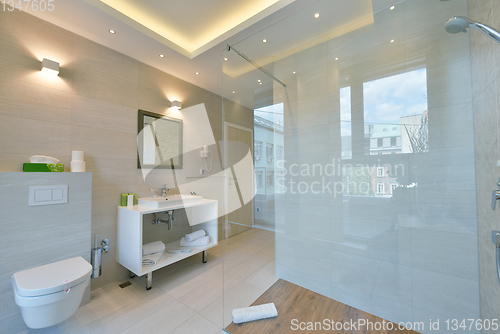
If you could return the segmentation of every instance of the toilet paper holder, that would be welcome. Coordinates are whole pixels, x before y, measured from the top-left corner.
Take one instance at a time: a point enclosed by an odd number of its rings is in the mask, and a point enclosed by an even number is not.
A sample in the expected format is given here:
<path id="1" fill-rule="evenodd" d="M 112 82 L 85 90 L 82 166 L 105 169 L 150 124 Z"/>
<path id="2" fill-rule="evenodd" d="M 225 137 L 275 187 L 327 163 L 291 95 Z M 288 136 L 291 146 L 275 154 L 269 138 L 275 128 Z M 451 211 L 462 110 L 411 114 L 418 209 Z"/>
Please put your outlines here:
<path id="1" fill-rule="evenodd" d="M 101 247 L 98 247 L 97 240 L 97 235 L 98 234 L 94 235 L 94 248 L 92 248 L 91 253 L 91 264 L 93 268 L 91 278 L 96 278 L 100 276 L 101 276 L 102 262 L 102 253 L 106 253 L 109 251 L 109 247 L 110 241 L 108 238 L 102 240 L 101 243 Z"/>

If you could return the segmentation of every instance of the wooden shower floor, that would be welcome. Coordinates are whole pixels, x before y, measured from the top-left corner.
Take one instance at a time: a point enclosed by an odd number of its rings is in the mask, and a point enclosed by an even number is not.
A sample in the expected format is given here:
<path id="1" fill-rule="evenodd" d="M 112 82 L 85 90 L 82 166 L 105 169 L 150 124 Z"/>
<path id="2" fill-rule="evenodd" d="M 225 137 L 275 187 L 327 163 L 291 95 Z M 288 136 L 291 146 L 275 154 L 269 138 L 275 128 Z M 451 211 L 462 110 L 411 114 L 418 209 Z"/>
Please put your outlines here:
<path id="1" fill-rule="evenodd" d="M 388 323 L 388 321 L 336 301 L 286 281 L 280 279 L 251 305 L 257 305 L 274 302 L 278 311 L 279 317 L 237 325 L 232 322 L 225 330 L 232 334 L 263 334 L 270 333 L 274 334 L 287 333 L 341 333 L 345 334 L 372 333 L 403 333 L 408 334 L 417 332 L 405 329 L 400 331 L 395 323 L 394 330 L 377 330 L 365 327 L 345 330 L 327 330 L 326 327 L 308 330 L 293 330 L 298 325 L 292 326 L 292 320 L 297 319 L 294 323 L 323 322 L 324 319 L 331 319 L 341 323 L 348 322 L 355 322 L 364 319 L 374 324 L 383 322 Z"/>

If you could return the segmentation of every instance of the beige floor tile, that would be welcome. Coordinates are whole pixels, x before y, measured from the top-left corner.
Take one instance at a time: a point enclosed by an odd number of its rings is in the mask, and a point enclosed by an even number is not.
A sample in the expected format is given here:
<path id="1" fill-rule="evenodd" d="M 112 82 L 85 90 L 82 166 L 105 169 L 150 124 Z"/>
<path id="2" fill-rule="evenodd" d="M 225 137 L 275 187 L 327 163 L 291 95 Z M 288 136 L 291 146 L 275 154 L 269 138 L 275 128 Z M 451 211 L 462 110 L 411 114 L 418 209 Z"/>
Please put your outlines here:
<path id="1" fill-rule="evenodd" d="M 161 309 L 156 312 L 152 311 L 150 316 L 130 327 L 121 333 L 127 334 L 148 333 L 169 333 L 176 328 L 195 315 L 195 312 L 178 301 L 174 301 L 174 302 Z"/>
<path id="2" fill-rule="evenodd" d="M 240 249 L 239 251 L 245 253 L 252 255 L 253 255 L 261 251 L 267 247 L 274 244 L 274 237 L 271 239 L 266 236 L 260 238 L 254 242 Z"/>
<path id="3" fill-rule="evenodd" d="M 212 322 L 213 323 L 222 328 L 224 323 L 223 318 L 224 314 L 223 311 L 224 301 L 223 297 L 219 297 L 218 299 L 206 307 L 201 311 L 198 313 L 201 315 Z"/>
<path id="4" fill-rule="evenodd" d="M 87 325 L 87 327 L 91 333 L 104 333 L 108 334 L 117 333 L 121 333 L 128 328 L 144 320 L 157 310 L 169 305 L 176 300 L 168 294 L 158 289 L 154 289 L 148 291 L 149 295 L 134 303 L 129 304 L 102 318 Z"/>
<path id="5" fill-rule="evenodd" d="M 193 290 L 179 299 L 185 305 L 197 312 L 199 312 L 214 301 L 221 296 L 223 291 L 222 287 L 224 282 L 225 292 L 231 289 L 239 283 L 239 281 L 229 276 L 225 275 L 223 282 L 222 279 L 222 275 L 218 275 L 218 276 Z"/>
<path id="6" fill-rule="evenodd" d="M 244 280 L 264 266 L 270 261 L 256 256 L 251 256 L 233 267 L 225 272 L 227 274 L 235 278 L 243 281 Z"/>
<path id="7" fill-rule="evenodd" d="M 269 260 L 274 260 L 275 258 L 275 244 L 273 243 L 268 246 L 262 249 L 255 254 L 255 255 L 263 258 Z"/>
<path id="8" fill-rule="evenodd" d="M 237 252 L 233 252 L 233 253 L 225 255 L 224 260 L 224 271 L 227 271 L 235 266 L 239 264 L 246 259 L 250 257 L 250 255 L 245 253 Z"/>
<path id="9" fill-rule="evenodd" d="M 79 334 L 85 334 L 89 333 L 87 328 L 79 316 L 76 313 L 63 322 L 56 325 L 41 329 L 28 329 L 24 331 L 17 333 L 20 334 L 49 334 L 56 333 Z"/>
<path id="10" fill-rule="evenodd" d="M 184 267 L 180 267 L 176 270 L 168 275 L 164 275 L 159 277 L 153 273 L 153 285 L 161 289 L 166 292 L 169 292 L 179 287 L 189 280 L 194 279 L 199 276 L 209 271 L 212 268 L 196 263 Z"/>
<path id="11" fill-rule="evenodd" d="M 275 275 L 275 261 L 271 261 L 263 267 L 248 277 L 245 282 L 257 287 L 261 288 L 266 290 L 272 286 L 278 279 Z"/>
<path id="12" fill-rule="evenodd" d="M 199 333 L 208 334 L 217 334 L 221 332 L 221 327 L 217 326 L 205 318 L 198 314 L 196 314 L 174 330 L 170 334 L 201 334 Z"/>
<path id="13" fill-rule="evenodd" d="M 203 273 L 193 278 L 188 280 L 184 283 L 177 287 L 173 289 L 168 291 L 169 294 L 175 298 L 178 299 L 190 292 L 194 290 L 201 285 L 217 277 L 220 279 L 222 272 L 222 265 L 218 265 L 218 266 Z"/>
<path id="14" fill-rule="evenodd" d="M 122 289 L 118 286 L 118 282 L 117 282 L 95 290 L 91 294 L 91 302 L 88 304 L 78 309 L 78 314 L 85 324 L 88 324 L 98 320 L 110 314 L 118 311 L 121 307 L 139 300 L 143 297 L 142 292 L 138 289 L 129 287 L 129 288 Z"/>

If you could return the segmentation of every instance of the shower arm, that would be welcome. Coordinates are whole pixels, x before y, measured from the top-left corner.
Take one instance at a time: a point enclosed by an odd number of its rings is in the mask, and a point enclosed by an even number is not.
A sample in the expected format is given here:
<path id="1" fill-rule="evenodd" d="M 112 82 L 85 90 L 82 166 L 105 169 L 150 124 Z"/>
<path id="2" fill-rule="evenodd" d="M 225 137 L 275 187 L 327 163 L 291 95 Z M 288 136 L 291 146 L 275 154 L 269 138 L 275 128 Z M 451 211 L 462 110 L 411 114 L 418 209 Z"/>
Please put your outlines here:
<path id="1" fill-rule="evenodd" d="M 495 41 L 500 43 L 500 38 L 498 35 L 498 31 L 495 29 L 484 24 L 475 22 L 470 22 L 469 20 L 469 27 L 473 28 L 481 32 L 482 32 Z"/>

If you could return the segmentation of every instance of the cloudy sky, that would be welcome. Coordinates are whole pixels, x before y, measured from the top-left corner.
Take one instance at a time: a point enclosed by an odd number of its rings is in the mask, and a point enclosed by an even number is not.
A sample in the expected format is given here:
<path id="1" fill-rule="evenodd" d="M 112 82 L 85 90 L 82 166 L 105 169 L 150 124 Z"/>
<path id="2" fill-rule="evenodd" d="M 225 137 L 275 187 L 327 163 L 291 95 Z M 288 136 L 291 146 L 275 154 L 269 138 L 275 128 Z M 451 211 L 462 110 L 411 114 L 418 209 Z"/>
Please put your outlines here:
<path id="1" fill-rule="evenodd" d="M 364 83 L 364 111 L 365 123 L 387 123 L 400 124 L 400 118 L 403 116 L 422 114 L 427 108 L 427 93 L 426 68 Z"/>

